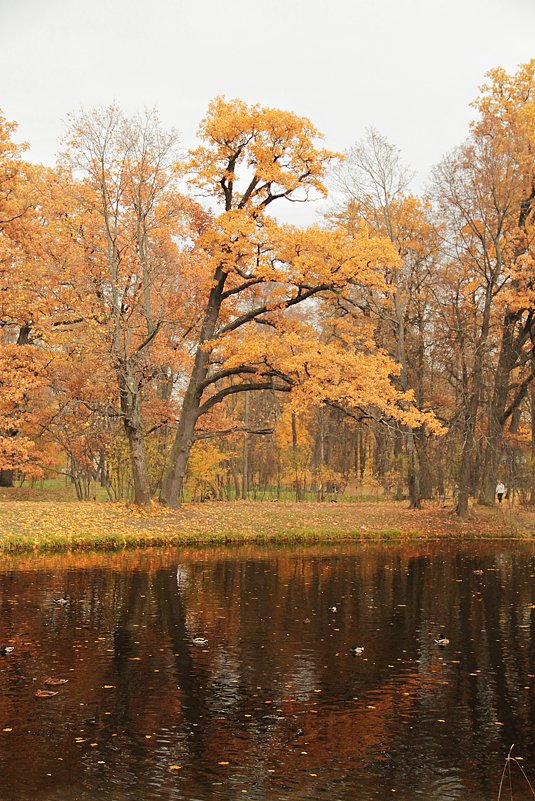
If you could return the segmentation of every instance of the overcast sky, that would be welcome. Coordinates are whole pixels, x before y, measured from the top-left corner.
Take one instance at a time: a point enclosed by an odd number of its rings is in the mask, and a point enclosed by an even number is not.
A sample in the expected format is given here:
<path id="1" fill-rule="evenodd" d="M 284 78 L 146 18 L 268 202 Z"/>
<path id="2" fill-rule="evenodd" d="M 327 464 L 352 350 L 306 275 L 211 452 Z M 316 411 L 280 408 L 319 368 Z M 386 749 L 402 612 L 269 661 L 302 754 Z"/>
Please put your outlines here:
<path id="1" fill-rule="evenodd" d="M 366 127 L 373 126 L 401 149 L 404 160 L 417 171 L 415 189 L 422 187 L 433 163 L 465 138 L 472 113 L 468 103 L 475 98 L 486 71 L 500 65 L 510 71 L 535 56 L 535 0 L 249 0 L 0 0 L 0 107 L 7 118 L 20 123 L 16 139 L 30 142 L 30 160 L 52 164 L 58 152 L 68 113 L 116 101 L 127 112 L 157 106 L 164 126 L 178 129 L 184 147 L 193 144 L 197 127 L 210 99 L 219 94 L 290 110 L 309 117 L 325 134 L 327 147 L 343 151 L 364 135 Z"/>

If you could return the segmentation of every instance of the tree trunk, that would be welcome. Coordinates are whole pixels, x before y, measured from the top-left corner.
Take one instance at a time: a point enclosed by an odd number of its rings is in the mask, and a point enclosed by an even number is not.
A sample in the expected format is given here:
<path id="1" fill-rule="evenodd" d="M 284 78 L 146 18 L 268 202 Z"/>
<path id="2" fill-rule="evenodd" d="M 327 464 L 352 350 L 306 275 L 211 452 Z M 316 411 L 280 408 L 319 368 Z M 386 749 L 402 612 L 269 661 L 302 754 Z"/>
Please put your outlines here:
<path id="1" fill-rule="evenodd" d="M 432 497 L 433 485 L 433 479 L 429 460 L 428 447 L 428 439 L 421 428 L 413 432 L 418 464 L 418 471 L 421 499 L 428 499 Z"/>
<path id="2" fill-rule="evenodd" d="M 14 470 L 0 470 L 0 487 L 14 487 Z"/>
<path id="3" fill-rule="evenodd" d="M 518 354 L 514 334 L 514 329 L 517 319 L 516 315 L 506 315 L 491 401 L 490 405 L 485 453 L 483 461 L 483 474 L 481 478 L 479 501 L 483 504 L 489 506 L 495 506 L 495 488 L 502 457 L 503 436 L 505 421 L 503 417 L 507 403 L 509 382 L 511 372 L 516 363 Z"/>
<path id="4" fill-rule="evenodd" d="M 362 427 L 359 430 L 359 463 L 358 463 L 360 479 L 363 480 L 365 475 L 366 463 L 367 451 L 366 453 L 367 445 L 367 437 L 365 440 L 364 433 Z"/>
<path id="5" fill-rule="evenodd" d="M 480 502 L 493 507 L 495 500 L 495 488 L 503 454 L 503 439 L 505 427 L 508 419 L 523 399 L 527 393 L 529 378 L 516 392 L 514 403 L 508 405 L 511 373 L 517 366 L 532 325 L 532 316 L 528 315 L 527 319 L 523 325 L 521 312 L 507 313 L 503 325 L 503 331 L 489 416 L 487 442 L 483 463 L 484 469 L 481 483 Z"/>
<path id="6" fill-rule="evenodd" d="M 479 406 L 481 370 L 477 369 L 474 378 L 474 386 L 467 410 L 465 412 L 465 416 L 463 428 L 463 434 L 464 438 L 459 475 L 459 485 L 458 498 L 456 510 L 458 516 L 462 518 L 466 517 L 468 513 L 468 502 L 471 490 L 472 482 L 471 483 L 475 448 L 476 448 L 475 433 L 476 418 Z"/>
<path id="7" fill-rule="evenodd" d="M 483 379 L 483 361 L 490 329 L 490 317 L 494 285 L 491 281 L 487 286 L 480 334 L 474 352 L 474 362 L 470 381 L 468 377 L 468 370 L 465 363 L 463 363 L 463 372 L 465 391 L 469 391 L 468 396 L 464 402 L 463 427 L 462 431 L 463 439 L 462 455 L 459 475 L 459 491 L 456 512 L 459 517 L 464 518 L 468 513 L 468 501 L 472 487 L 472 479 L 474 455 L 476 450 L 476 423 L 482 391 Z"/>
<path id="8" fill-rule="evenodd" d="M 476 451 L 475 430 L 480 397 L 482 372 L 479 367 L 475 372 L 471 396 L 468 400 L 468 407 L 465 411 L 463 430 L 463 443 L 458 485 L 458 497 L 456 511 L 457 515 L 462 518 L 466 517 L 468 513 L 468 502 L 472 487 L 472 478 L 475 449 Z"/>
<path id="9" fill-rule="evenodd" d="M 535 385 L 532 384 L 530 391 L 531 421 L 531 477 L 530 500 L 530 505 L 535 505 Z"/>
<path id="10" fill-rule="evenodd" d="M 420 509 L 422 500 L 419 476 L 420 476 L 417 451 L 415 446 L 413 430 L 408 430 L 407 435 L 408 463 L 408 482 L 410 509 Z"/>
<path id="11" fill-rule="evenodd" d="M 147 505 L 151 499 L 141 415 L 140 408 L 140 393 L 134 376 L 128 375 L 121 379 L 120 393 L 121 397 L 121 408 L 123 415 L 124 427 L 128 442 L 134 488 L 134 504 L 139 505 Z"/>
<path id="12" fill-rule="evenodd" d="M 249 435 L 245 432 L 243 441 L 242 460 L 242 478 L 241 495 L 242 499 L 247 500 L 249 489 Z M 245 393 L 244 404 L 244 425 L 247 426 L 249 422 L 249 398 L 248 393 Z"/>
<path id="13" fill-rule="evenodd" d="M 208 374 L 211 353 L 211 349 L 203 344 L 213 339 L 215 332 L 222 300 L 222 294 L 227 274 L 219 267 L 215 271 L 213 284 L 205 312 L 194 363 L 185 395 L 176 434 L 171 450 L 168 464 L 163 476 L 161 501 L 172 508 L 179 508 L 181 500 L 181 494 L 190 453 L 194 440 L 194 432 L 199 414 L 201 399 L 204 389 L 202 385 Z"/>
<path id="14" fill-rule="evenodd" d="M 151 497 L 146 465 L 146 455 L 143 435 L 138 425 L 132 425 L 131 421 L 125 420 L 125 429 L 127 436 L 129 445 L 134 489 L 134 503 L 141 506 L 150 503 Z"/>
<path id="15" fill-rule="evenodd" d="M 179 508 L 181 502 L 182 492 L 188 461 L 194 439 L 194 431 L 198 414 L 198 399 L 196 403 L 194 398 L 188 398 L 189 390 L 193 394 L 193 388 L 190 382 L 181 412 L 177 432 L 171 449 L 168 467 L 164 475 L 162 490 L 162 501 L 172 508 Z"/>
<path id="16" fill-rule="evenodd" d="M 295 486 L 295 497 L 296 501 L 302 501 L 299 477 L 298 460 L 298 444 L 297 435 L 296 416 L 294 412 L 292 412 L 291 419 L 292 441 L 292 451 L 294 464 Z"/>
<path id="17" fill-rule="evenodd" d="M 394 498 L 395 500 L 399 501 L 403 500 L 403 434 L 399 431 L 394 431 L 394 466 L 396 473 L 396 488 Z"/>

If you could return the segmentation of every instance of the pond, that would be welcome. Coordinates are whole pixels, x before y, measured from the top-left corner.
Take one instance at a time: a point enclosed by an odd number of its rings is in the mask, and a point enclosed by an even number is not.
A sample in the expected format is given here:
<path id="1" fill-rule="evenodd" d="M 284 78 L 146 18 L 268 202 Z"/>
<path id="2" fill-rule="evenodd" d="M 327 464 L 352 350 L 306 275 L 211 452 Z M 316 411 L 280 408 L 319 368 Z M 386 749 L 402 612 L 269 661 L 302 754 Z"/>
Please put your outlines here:
<path id="1" fill-rule="evenodd" d="M 505 759 L 514 743 L 511 784 L 503 798 L 533 798 L 520 769 L 535 780 L 535 598 L 535 543 L 444 543 L 283 548 L 213 548 L 98 555 L 3 558 L 0 574 L 0 643 L 14 648 L 0 657 L 0 798 L 4 801 L 209 801 L 220 799 L 364 801 L 368 799 L 496 799 Z M 440 632 L 451 641 L 444 648 L 434 642 Z M 365 649 L 358 656 L 350 650 L 355 644 Z"/>

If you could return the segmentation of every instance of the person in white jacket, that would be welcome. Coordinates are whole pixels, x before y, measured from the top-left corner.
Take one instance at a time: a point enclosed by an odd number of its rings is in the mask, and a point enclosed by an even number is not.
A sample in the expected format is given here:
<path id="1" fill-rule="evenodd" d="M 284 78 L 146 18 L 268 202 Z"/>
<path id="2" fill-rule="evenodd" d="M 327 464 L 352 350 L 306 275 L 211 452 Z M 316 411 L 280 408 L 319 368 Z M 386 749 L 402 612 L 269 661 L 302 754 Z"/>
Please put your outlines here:
<path id="1" fill-rule="evenodd" d="M 506 492 L 506 488 L 504 484 L 503 484 L 501 480 L 499 480 L 496 487 L 496 495 L 498 499 L 498 501 L 501 505 L 503 499 Z"/>

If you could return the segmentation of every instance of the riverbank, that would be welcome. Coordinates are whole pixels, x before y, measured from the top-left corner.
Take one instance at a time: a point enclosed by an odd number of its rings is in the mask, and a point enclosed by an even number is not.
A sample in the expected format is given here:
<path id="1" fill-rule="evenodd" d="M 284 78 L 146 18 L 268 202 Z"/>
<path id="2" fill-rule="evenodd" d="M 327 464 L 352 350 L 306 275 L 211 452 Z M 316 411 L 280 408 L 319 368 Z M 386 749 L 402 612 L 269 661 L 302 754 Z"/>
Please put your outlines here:
<path id="1" fill-rule="evenodd" d="M 420 511 L 408 510 L 406 502 L 340 503 L 255 502 L 251 501 L 190 503 L 175 512 L 156 505 L 140 510 L 127 505 L 95 502 L 66 502 L 39 500 L 17 500 L 15 495 L 4 492 L 0 501 L 0 552 L 100 549 L 113 550 L 125 548 L 218 543 L 316 542 L 321 541 L 427 539 L 531 538 L 535 536 L 535 512 L 519 508 L 488 509 L 480 507 L 473 510 L 469 519 L 460 522 L 450 508 L 440 508 L 432 503 Z"/>

